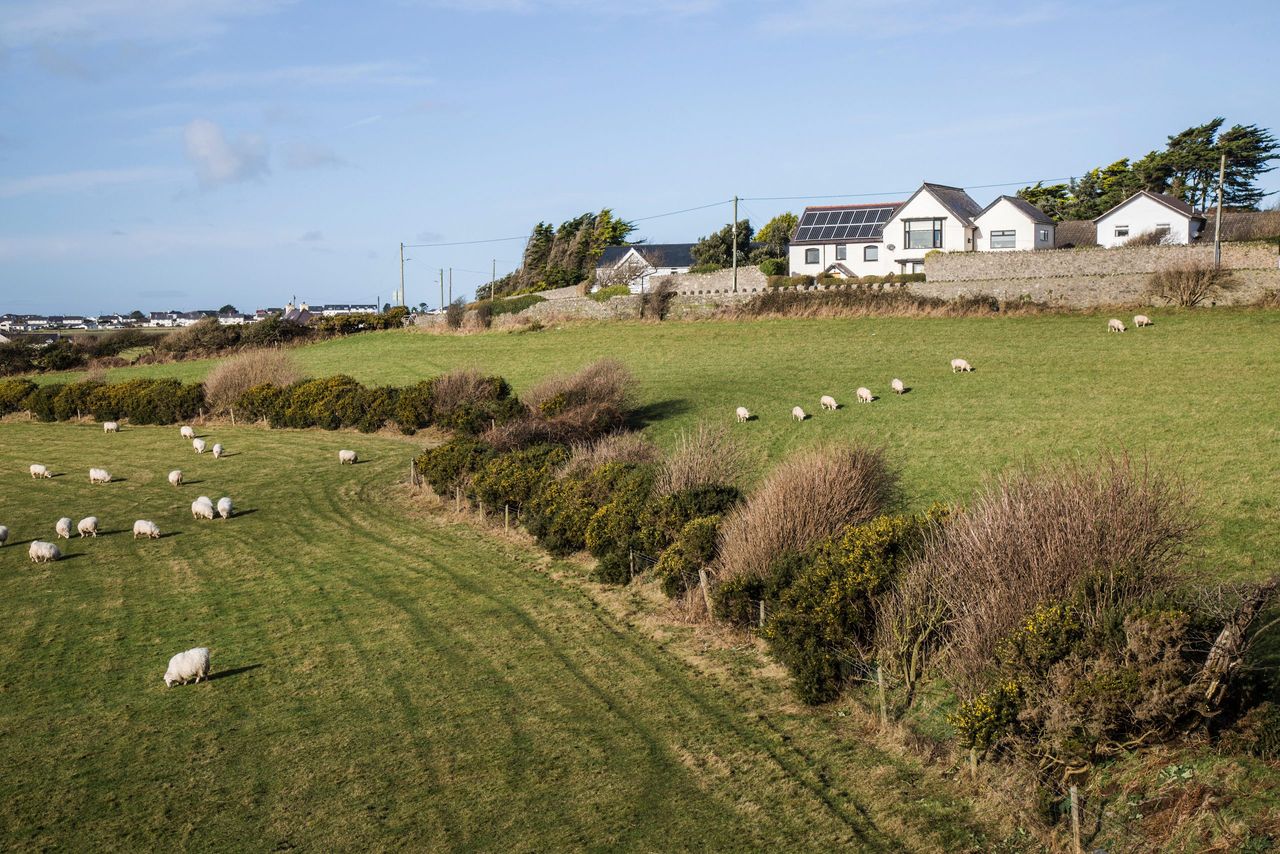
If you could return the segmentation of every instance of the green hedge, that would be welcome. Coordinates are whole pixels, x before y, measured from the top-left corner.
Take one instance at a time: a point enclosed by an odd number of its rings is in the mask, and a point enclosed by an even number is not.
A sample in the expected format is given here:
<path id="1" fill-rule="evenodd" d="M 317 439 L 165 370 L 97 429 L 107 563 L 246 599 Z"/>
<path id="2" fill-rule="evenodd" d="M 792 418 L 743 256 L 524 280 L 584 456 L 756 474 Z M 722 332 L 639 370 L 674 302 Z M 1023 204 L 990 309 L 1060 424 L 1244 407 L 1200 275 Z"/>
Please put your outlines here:
<path id="1" fill-rule="evenodd" d="M 605 302 L 615 297 L 630 296 L 632 291 L 628 285 L 623 284 L 602 288 L 587 294 L 588 298 L 598 302 Z"/>
<path id="2" fill-rule="evenodd" d="M 492 301 L 492 315 L 496 316 L 519 313 L 536 304 L 547 301 L 545 297 L 535 293 L 521 295 L 499 299 Z"/>
<path id="3" fill-rule="evenodd" d="M 32 388 L 14 411 L 28 411 L 38 420 L 48 422 L 74 419 L 79 416 L 90 415 L 97 421 L 128 419 L 133 424 L 165 425 L 192 419 L 199 414 L 204 405 L 204 391 L 201 383 L 185 384 L 175 379 L 136 379 L 124 383 L 108 384 L 96 381 L 87 381 L 69 384 L 55 384 Z"/>

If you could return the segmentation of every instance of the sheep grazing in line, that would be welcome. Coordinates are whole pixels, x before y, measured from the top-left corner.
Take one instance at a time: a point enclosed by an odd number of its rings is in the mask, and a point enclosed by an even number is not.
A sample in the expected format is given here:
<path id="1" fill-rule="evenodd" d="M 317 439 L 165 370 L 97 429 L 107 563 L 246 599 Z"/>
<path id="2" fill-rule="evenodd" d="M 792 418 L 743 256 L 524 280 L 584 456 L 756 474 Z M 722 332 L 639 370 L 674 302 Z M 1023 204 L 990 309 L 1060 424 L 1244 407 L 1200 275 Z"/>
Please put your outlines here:
<path id="1" fill-rule="evenodd" d="M 28 467 L 32 478 L 51 478 L 52 476 L 46 466 L 39 464 L 33 464 Z"/>
<path id="2" fill-rule="evenodd" d="M 78 533 L 81 538 L 88 536 L 97 537 L 99 521 L 97 517 L 91 516 L 80 520 L 77 524 L 77 529 Z"/>
<path id="3" fill-rule="evenodd" d="M 217 503 L 216 508 L 219 515 L 224 520 L 229 518 L 234 514 L 232 500 L 228 497 L 221 497 Z"/>
<path id="4" fill-rule="evenodd" d="M 744 423 L 750 420 L 751 415 L 749 411 L 746 407 L 740 406 L 736 408 L 736 418 L 738 423 Z"/>
<path id="5" fill-rule="evenodd" d="M 212 447 L 211 451 L 214 459 L 219 459 L 223 456 L 224 450 L 223 446 L 219 443 L 215 443 Z"/>
<path id="6" fill-rule="evenodd" d="M 133 538 L 143 537 L 147 538 L 158 539 L 161 535 L 158 527 L 154 522 L 147 520 L 136 520 L 133 526 Z"/>
<path id="7" fill-rule="evenodd" d="M 808 417 L 804 410 L 799 406 L 794 406 L 792 412 L 792 417 L 798 421 L 804 421 Z"/>
<path id="8" fill-rule="evenodd" d="M 340 464 L 356 464 L 358 460 L 357 453 L 352 450 L 339 450 L 338 455 Z"/>
<path id="9" fill-rule="evenodd" d="M 1153 324 L 1149 317 L 1145 315 L 1135 315 L 1133 319 L 1134 326 L 1137 328 L 1147 327 L 1153 325 Z"/>
<path id="10" fill-rule="evenodd" d="M 184 684 L 194 679 L 197 684 L 202 678 L 208 680 L 211 671 L 209 649 L 202 647 L 191 649 L 173 656 L 170 660 L 163 678 L 167 688 L 179 683 Z"/>
<path id="11" fill-rule="evenodd" d="M 1108 332 L 1115 332 L 1122 333 L 1126 331 L 1126 328 L 1122 321 L 1116 318 L 1113 318 L 1108 321 Z"/>
<path id="12" fill-rule="evenodd" d="M 182 439 L 194 440 L 195 436 L 194 429 L 190 426 L 185 426 L 185 425 L 180 428 L 180 435 Z"/>
<path id="13" fill-rule="evenodd" d="M 55 544 L 41 541 L 33 541 L 29 547 L 29 558 L 34 563 L 45 563 L 59 560 L 62 556 L 60 550 Z"/>
<path id="14" fill-rule="evenodd" d="M 958 359 L 952 359 L 950 363 L 953 373 L 960 372 L 971 372 L 973 369 L 969 363 L 966 360 L 957 358 Z"/>
<path id="15" fill-rule="evenodd" d="M 104 433 L 115 433 L 119 432 L 119 424 L 114 421 L 108 421 L 103 423 Z"/>
<path id="16" fill-rule="evenodd" d="M 206 442 L 202 439 L 193 439 L 192 445 L 197 454 L 202 454 L 206 448 Z"/>
<path id="17" fill-rule="evenodd" d="M 91 468 L 89 471 L 89 482 L 92 484 L 103 483 L 107 483 L 111 482 L 112 478 L 110 474 L 107 470 L 99 468 Z"/>
<path id="18" fill-rule="evenodd" d="M 180 486 L 183 481 L 183 474 L 181 470 L 174 470 L 168 473 L 168 482 L 174 486 Z"/>
<path id="19" fill-rule="evenodd" d="M 191 508 L 192 514 L 194 519 L 205 519 L 212 520 L 214 517 L 214 508 L 211 501 L 208 497 L 202 496 L 192 503 Z"/>
<path id="20" fill-rule="evenodd" d="M 856 392 L 857 400 L 860 403 L 870 403 L 875 399 L 872 393 L 867 387 L 859 387 Z"/>
<path id="21" fill-rule="evenodd" d="M 9 530 L 6 526 L 0 525 L 0 547 L 4 546 L 8 538 L 9 534 Z"/>
<path id="22" fill-rule="evenodd" d="M 833 396 L 825 395 L 820 398 L 820 407 L 824 410 L 834 411 L 838 409 L 838 405 Z"/>
<path id="23" fill-rule="evenodd" d="M 900 395 L 905 393 L 905 387 L 902 381 L 895 377 L 891 382 L 891 387 L 894 393 Z"/>
<path id="24" fill-rule="evenodd" d="M 71 526 L 73 520 L 68 517 L 61 517 L 55 524 L 55 531 L 58 537 L 66 539 L 70 539 L 71 535 Z"/>

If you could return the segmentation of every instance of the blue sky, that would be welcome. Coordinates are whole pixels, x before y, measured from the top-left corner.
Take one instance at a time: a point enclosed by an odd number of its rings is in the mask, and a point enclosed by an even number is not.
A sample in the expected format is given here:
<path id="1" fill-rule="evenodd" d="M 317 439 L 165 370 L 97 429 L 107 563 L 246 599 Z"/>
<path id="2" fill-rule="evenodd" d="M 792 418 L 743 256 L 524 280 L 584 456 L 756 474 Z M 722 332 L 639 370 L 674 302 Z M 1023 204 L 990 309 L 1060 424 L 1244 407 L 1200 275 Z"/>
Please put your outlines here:
<path id="1" fill-rule="evenodd" d="M 294 295 L 312 302 L 387 301 L 399 281 L 398 244 L 523 236 L 536 220 L 558 221 L 608 205 L 625 218 L 640 218 L 732 198 L 865 193 L 899 197 L 926 180 L 970 186 L 1062 178 L 1160 146 L 1169 134 L 1216 116 L 1280 130 L 1280 101 L 1269 66 L 1280 38 L 1280 14 L 1273 0 L 1244 0 L 1212 12 L 1197 2 L 1021 2 L 913 0 L 474 0 L 368 0 L 358 3 L 261 0 L 0 0 L 0 312 L 86 312 L 280 305 Z M 406 267 L 408 302 L 439 303 L 438 267 L 455 267 L 455 295 L 485 281 L 493 258 L 501 274 L 517 264 L 523 243 L 515 242 L 411 249 Z M 657 242 L 694 240 L 730 219 L 726 205 L 643 221 L 638 236 Z M 757 224 L 804 201 L 747 201 L 741 213 Z M 1209 18 L 1219 13 L 1229 36 L 1224 56 L 1210 59 Z M 982 202 L 1014 187 L 971 190 Z"/>

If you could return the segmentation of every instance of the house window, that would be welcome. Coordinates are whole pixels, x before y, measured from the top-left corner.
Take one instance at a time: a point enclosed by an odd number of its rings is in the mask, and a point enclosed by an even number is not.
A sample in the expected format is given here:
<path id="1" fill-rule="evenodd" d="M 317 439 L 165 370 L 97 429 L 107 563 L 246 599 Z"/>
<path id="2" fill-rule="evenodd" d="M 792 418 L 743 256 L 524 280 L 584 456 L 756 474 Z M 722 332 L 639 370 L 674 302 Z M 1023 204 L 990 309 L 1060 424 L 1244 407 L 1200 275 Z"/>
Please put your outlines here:
<path id="1" fill-rule="evenodd" d="M 847 245 L 837 245 L 835 251 L 835 256 L 836 260 L 841 261 L 846 260 L 847 256 Z"/>
<path id="2" fill-rule="evenodd" d="M 1171 225 L 1168 223 L 1159 223 L 1154 227 L 1155 234 L 1162 237 L 1171 234 Z"/>
<path id="3" fill-rule="evenodd" d="M 1117 238 L 1127 238 L 1129 235 L 1129 225 L 1116 225 L 1114 231 L 1114 236 Z"/>
<path id="4" fill-rule="evenodd" d="M 1040 242 L 1048 242 L 1049 238 L 1049 231 L 1046 229 L 1039 229 L 1039 238 Z"/>
<path id="5" fill-rule="evenodd" d="M 904 221 L 905 239 L 905 249 L 929 249 L 942 248 L 942 230 L 943 218 L 911 220 Z"/>
<path id="6" fill-rule="evenodd" d="M 819 264 L 819 250 L 816 248 L 807 248 L 805 251 L 805 264 Z"/>
<path id="7" fill-rule="evenodd" d="M 873 245 L 864 247 L 864 262 L 873 262 L 878 261 L 878 247 Z"/>
<path id="8" fill-rule="evenodd" d="M 1016 248 L 1016 230 L 997 230 L 990 233 L 990 249 L 1012 249 Z"/>
<path id="9" fill-rule="evenodd" d="M 902 261 L 902 271 L 905 273 L 924 273 L 924 264 L 923 260 Z"/>

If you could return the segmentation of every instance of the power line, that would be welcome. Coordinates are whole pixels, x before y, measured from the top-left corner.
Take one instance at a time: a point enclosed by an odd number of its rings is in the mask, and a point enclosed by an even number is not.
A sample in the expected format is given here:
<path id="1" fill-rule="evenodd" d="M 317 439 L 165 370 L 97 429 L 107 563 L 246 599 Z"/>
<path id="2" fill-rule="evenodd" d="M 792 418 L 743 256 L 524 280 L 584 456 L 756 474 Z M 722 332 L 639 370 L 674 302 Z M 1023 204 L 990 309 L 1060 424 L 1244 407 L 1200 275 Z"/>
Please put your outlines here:
<path id="1" fill-rule="evenodd" d="M 767 197 L 744 197 L 743 201 L 784 201 L 822 199 L 851 198 L 882 198 L 892 196 L 905 196 L 910 194 L 913 190 L 870 193 L 840 194 L 827 194 Z M 1069 181 L 1073 178 L 1065 178 L 1039 179 L 1027 181 L 1019 181 L 980 185 L 968 185 L 962 189 L 984 189 L 1014 186 L 1027 186 L 1039 183 L 1044 184 Z"/>

